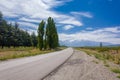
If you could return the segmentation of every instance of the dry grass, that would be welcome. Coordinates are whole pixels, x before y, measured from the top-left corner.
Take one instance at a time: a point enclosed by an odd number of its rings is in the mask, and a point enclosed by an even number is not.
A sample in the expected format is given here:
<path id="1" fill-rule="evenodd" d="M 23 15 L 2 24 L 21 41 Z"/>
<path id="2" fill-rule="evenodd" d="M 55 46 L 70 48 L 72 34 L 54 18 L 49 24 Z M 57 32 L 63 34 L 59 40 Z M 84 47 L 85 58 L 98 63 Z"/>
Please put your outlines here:
<path id="1" fill-rule="evenodd" d="M 112 61 L 117 64 L 120 64 L 120 47 L 116 48 L 112 47 L 114 48 L 76 48 L 79 50 L 85 51 L 87 54 L 91 56 L 92 55 L 93 55 L 98 59 L 103 60 L 107 60 Z"/>
<path id="2" fill-rule="evenodd" d="M 81 50 L 85 52 L 89 55 L 91 56 L 92 55 L 96 57 L 98 59 L 103 61 L 104 66 L 109 67 L 109 70 L 110 68 L 112 72 L 117 73 L 118 77 L 117 75 L 117 78 L 120 78 L 120 68 L 117 67 L 117 63 L 118 64 L 120 65 L 120 47 L 112 47 L 108 48 L 110 47 L 106 48 L 108 47 L 101 48 L 97 47 L 98 48 L 95 47 L 91 47 L 93 48 L 78 48 L 76 49 Z M 114 62 L 116 64 L 116 68 L 114 65 L 115 68 L 113 68 L 113 67 L 110 63 L 110 65 L 106 62 Z"/>
<path id="3" fill-rule="evenodd" d="M 25 47 L 27 48 L 23 47 L 18 47 L 20 48 L 6 48 L 2 50 L 1 48 L 0 51 L 0 59 L 1 61 L 11 59 L 24 57 L 28 56 L 32 56 L 46 53 L 56 51 L 54 50 L 40 51 L 39 49 L 31 47 Z"/>

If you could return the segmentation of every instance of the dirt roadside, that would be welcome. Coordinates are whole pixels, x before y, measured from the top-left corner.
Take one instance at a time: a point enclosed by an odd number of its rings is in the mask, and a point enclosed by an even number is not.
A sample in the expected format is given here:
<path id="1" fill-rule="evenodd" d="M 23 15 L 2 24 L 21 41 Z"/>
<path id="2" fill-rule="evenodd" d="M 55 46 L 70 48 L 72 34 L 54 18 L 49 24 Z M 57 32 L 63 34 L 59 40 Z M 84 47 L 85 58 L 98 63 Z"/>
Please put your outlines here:
<path id="1" fill-rule="evenodd" d="M 97 63 L 95 62 L 96 60 L 94 57 L 90 56 L 85 53 L 81 51 L 75 50 L 73 56 L 66 62 L 60 67 L 56 70 L 48 75 L 48 76 L 43 79 L 44 80 L 120 80 L 120 79 L 117 78 L 115 73 L 112 72 L 106 67 L 102 64 L 101 63 Z"/>

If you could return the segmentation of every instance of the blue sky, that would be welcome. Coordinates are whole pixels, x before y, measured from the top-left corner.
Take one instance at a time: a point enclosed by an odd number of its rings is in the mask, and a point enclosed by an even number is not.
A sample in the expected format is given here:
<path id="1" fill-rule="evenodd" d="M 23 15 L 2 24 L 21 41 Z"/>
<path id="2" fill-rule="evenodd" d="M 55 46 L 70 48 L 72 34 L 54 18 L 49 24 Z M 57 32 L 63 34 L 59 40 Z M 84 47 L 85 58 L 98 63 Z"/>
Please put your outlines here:
<path id="1" fill-rule="evenodd" d="M 38 25 L 39 24 L 41 20 L 45 20 L 50 16 L 54 18 L 59 35 L 59 39 L 62 45 L 63 44 L 73 46 L 77 45 L 80 46 L 82 42 L 82 44 L 89 45 L 88 43 L 92 44 L 102 42 L 108 44 L 120 44 L 120 0 L 0 0 L 0 12 L 1 10 L 3 14 L 5 19 L 9 22 L 13 22 L 14 23 L 15 21 L 19 23 L 20 27 L 21 28 L 28 31 L 29 33 L 36 32 L 37 35 L 37 31 Z"/>

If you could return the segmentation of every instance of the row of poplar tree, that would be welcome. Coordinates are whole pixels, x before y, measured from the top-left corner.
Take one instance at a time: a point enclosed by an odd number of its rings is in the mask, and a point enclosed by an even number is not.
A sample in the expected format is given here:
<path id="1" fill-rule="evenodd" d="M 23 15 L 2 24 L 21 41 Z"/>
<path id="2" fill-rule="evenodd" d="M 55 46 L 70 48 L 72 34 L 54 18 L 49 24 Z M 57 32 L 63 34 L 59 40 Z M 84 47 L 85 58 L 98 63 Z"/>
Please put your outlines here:
<path id="1" fill-rule="evenodd" d="M 45 49 L 54 49 L 59 46 L 59 42 L 58 35 L 54 20 L 52 19 L 54 18 L 49 17 L 47 20 L 47 24 L 44 23 L 46 22 L 42 20 L 40 24 L 39 23 L 38 32 L 38 45 L 40 50 Z"/>
<path id="2" fill-rule="evenodd" d="M 45 49 L 53 49 L 59 46 L 58 37 L 57 31 L 55 25 L 54 20 L 50 17 L 49 16 L 47 24 L 45 27 L 45 21 L 44 23 L 43 19 L 39 25 L 38 30 L 38 36 L 36 36 L 34 32 L 30 35 L 28 32 L 21 29 L 20 29 L 18 24 L 16 21 L 14 24 L 10 23 L 8 25 L 8 23 L 3 17 L 2 13 L 0 11 L 0 44 L 1 48 L 8 47 L 17 47 L 21 46 L 28 47 L 32 46 L 35 47 L 39 47 L 40 50 Z"/>

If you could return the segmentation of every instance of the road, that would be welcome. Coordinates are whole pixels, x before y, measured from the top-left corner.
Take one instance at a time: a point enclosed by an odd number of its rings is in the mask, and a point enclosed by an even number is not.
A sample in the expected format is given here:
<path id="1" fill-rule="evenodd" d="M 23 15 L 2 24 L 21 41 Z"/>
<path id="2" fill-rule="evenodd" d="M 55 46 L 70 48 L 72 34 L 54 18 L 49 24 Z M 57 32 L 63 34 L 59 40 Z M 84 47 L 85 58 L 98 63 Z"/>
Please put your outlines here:
<path id="1" fill-rule="evenodd" d="M 118 80 L 120 79 L 116 78 L 117 75 L 109 70 L 108 68 L 103 65 L 105 64 L 100 63 L 100 61 L 95 58 L 95 57 L 87 55 L 86 53 L 81 51 L 75 50 L 72 56 L 60 67 L 51 73 L 46 77 L 42 80 Z"/>
<path id="2" fill-rule="evenodd" d="M 18 59 L 6 61 L 0 62 L 0 80 L 40 80 L 47 75 L 52 71 L 62 64 L 72 55 L 73 51 L 73 49 L 71 48 L 67 48 L 67 49 L 60 51 L 47 54 L 35 56 L 33 57 L 29 57 Z"/>

